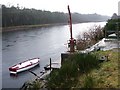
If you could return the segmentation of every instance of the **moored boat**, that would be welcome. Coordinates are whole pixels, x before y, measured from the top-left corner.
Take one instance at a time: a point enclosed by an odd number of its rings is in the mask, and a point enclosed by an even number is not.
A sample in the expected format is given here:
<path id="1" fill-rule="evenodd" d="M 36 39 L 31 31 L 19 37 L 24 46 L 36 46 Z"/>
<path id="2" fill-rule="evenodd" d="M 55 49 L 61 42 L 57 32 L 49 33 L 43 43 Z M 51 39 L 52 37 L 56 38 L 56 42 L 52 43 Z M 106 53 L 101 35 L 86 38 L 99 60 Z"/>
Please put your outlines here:
<path id="1" fill-rule="evenodd" d="M 25 61 L 19 63 L 10 67 L 9 70 L 11 74 L 18 74 L 16 73 L 21 72 L 27 70 L 36 66 L 40 64 L 39 63 L 40 59 L 38 58 L 32 58 L 34 59 L 29 59 Z"/>

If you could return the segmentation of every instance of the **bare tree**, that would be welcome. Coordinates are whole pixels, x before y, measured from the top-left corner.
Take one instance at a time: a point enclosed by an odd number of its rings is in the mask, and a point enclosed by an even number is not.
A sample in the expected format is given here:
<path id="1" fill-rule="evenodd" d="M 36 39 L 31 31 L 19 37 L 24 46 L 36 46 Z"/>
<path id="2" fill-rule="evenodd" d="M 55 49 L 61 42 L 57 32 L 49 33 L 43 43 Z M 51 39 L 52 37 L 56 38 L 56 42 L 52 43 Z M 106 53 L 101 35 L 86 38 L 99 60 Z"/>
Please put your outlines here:
<path id="1" fill-rule="evenodd" d="M 102 39 L 104 35 L 103 34 L 103 28 L 99 25 L 100 26 L 95 25 L 93 26 L 88 30 L 90 31 L 84 32 L 82 36 L 80 35 L 78 35 L 77 44 L 77 49 L 80 50 L 85 49 L 94 44 L 97 42 L 98 42 L 98 40 Z"/>

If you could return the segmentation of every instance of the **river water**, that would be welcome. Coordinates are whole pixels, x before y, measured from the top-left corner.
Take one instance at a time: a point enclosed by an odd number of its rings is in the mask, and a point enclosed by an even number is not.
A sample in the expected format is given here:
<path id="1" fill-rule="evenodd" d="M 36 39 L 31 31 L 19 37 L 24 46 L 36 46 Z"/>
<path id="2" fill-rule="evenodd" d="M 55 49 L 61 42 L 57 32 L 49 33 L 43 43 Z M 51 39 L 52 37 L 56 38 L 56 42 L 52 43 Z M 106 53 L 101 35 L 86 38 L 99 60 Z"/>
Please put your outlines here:
<path id="1" fill-rule="evenodd" d="M 50 62 L 49 61 L 50 58 L 53 60 L 51 61 L 60 62 L 61 53 L 67 51 L 67 40 L 69 40 L 70 36 L 69 26 L 67 25 L 60 25 L 62 26 L 41 27 L 43 28 L 36 29 L 16 31 L 9 32 L 5 33 L 2 34 L 2 88 L 20 88 L 23 84 L 25 81 L 32 80 L 36 77 L 27 71 L 20 73 L 16 76 L 11 76 L 8 69 L 9 67 L 15 64 L 31 58 L 39 57 L 40 59 L 40 66 L 33 68 L 32 71 L 39 75 L 41 70 L 43 70 L 43 67 Z M 105 22 L 93 22 L 91 23 L 87 23 L 73 24 L 73 37 L 76 38 L 80 34 L 82 35 L 83 32 L 88 30 L 91 27 L 95 25 L 99 25 L 103 26 L 107 23 Z"/>

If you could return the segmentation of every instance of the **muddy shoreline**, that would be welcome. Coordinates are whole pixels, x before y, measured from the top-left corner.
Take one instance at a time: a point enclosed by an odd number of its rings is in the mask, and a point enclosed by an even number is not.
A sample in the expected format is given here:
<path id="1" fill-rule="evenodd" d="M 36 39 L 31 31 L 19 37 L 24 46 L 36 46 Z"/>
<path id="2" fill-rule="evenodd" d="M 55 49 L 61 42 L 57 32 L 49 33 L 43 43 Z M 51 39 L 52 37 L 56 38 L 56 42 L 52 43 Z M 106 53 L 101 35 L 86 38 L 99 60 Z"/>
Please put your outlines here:
<path id="1" fill-rule="evenodd" d="M 63 25 L 67 25 L 67 23 L 60 23 L 58 24 L 47 24 L 33 25 L 26 25 L 18 26 L 6 27 L 2 27 L 2 32 L 8 32 L 13 31 L 26 30 L 35 29 L 39 28 L 52 26 Z"/>

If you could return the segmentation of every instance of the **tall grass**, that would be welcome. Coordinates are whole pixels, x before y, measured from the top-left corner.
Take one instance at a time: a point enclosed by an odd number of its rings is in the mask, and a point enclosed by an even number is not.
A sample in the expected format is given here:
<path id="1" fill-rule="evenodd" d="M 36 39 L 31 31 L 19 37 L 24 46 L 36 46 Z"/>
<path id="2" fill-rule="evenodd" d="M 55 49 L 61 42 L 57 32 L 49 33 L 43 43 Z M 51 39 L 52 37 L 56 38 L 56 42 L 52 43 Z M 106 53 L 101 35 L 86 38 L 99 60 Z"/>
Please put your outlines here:
<path id="1" fill-rule="evenodd" d="M 74 59 L 76 63 L 77 67 L 78 66 L 80 74 L 81 73 L 87 72 L 86 73 L 90 71 L 90 70 L 94 68 L 98 68 L 99 67 L 99 63 L 97 57 L 94 55 L 88 54 L 84 54 L 80 53 L 82 54 L 76 54 L 73 56 L 74 57 L 70 59 Z"/>
<path id="2" fill-rule="evenodd" d="M 84 85 L 83 88 L 93 88 L 94 84 L 94 80 L 92 76 L 88 75 L 87 74 L 84 81 Z"/>
<path id="3" fill-rule="evenodd" d="M 99 63 L 97 58 L 96 57 L 96 56 L 89 54 L 81 54 L 77 53 L 73 55 L 68 58 L 69 59 L 65 61 L 62 66 L 61 69 L 53 71 L 51 74 L 51 76 L 48 81 L 48 87 L 51 88 L 70 88 L 75 86 L 76 84 L 77 81 L 78 83 L 78 77 L 83 74 L 87 73 L 91 70 L 95 68 L 98 68 L 99 67 Z M 86 85 L 84 86 L 87 87 L 87 84 L 88 86 L 88 87 L 92 86 L 88 84 L 87 83 L 87 82 L 92 82 L 89 80 L 91 80 L 88 76 L 88 79 L 87 77 L 88 81 L 86 80 Z"/>

